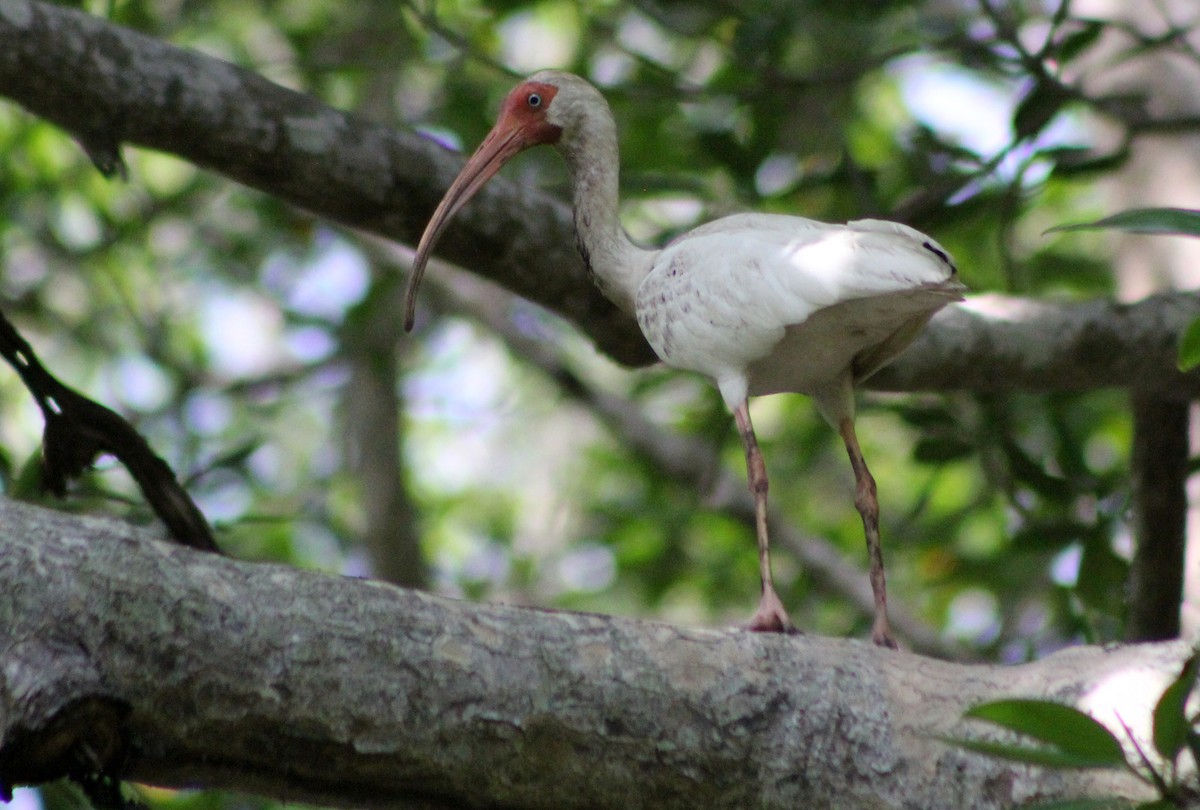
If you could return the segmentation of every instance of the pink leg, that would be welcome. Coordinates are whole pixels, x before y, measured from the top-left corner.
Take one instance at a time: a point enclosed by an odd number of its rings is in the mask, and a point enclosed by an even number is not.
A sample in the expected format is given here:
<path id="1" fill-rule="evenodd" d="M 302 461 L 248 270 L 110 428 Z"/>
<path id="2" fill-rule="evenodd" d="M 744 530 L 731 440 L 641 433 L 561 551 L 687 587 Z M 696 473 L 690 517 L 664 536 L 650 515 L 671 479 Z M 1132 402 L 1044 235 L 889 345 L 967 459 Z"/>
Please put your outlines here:
<path id="1" fill-rule="evenodd" d="M 771 570 L 767 521 L 767 505 L 768 481 L 766 467 L 751 424 L 747 401 L 743 400 L 734 411 L 735 420 L 745 449 L 749 486 L 755 501 L 756 528 L 762 589 L 758 608 L 747 628 L 753 631 L 768 632 L 796 632 L 774 588 Z"/>
<path id="2" fill-rule="evenodd" d="M 874 597 L 874 619 L 872 627 L 872 641 L 877 645 L 894 649 L 898 647 L 891 630 L 887 615 L 886 583 L 879 530 L 879 512 L 875 482 L 867 467 L 857 440 L 852 419 L 844 417 L 839 426 L 839 431 L 844 441 L 856 480 L 856 492 L 855 505 L 862 518 L 868 551 L 870 580 Z"/>

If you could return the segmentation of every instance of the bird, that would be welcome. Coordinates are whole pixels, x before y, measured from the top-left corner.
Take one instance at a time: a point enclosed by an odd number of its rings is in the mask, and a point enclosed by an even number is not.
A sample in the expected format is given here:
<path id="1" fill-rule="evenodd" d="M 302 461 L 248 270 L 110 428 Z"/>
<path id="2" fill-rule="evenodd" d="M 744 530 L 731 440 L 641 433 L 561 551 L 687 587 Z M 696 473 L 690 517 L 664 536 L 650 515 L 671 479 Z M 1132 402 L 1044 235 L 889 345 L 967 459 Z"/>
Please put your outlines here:
<path id="1" fill-rule="evenodd" d="M 667 366 L 711 377 L 733 416 L 744 449 L 749 488 L 753 496 L 761 589 L 757 608 L 746 628 L 766 632 L 797 632 L 773 583 L 767 515 L 768 474 L 750 417 L 749 397 L 788 392 L 806 394 L 844 442 L 856 483 L 854 503 L 864 526 L 874 604 L 871 640 L 880 647 L 898 647 L 888 619 L 876 483 L 865 462 L 856 436 L 854 387 L 893 359 L 914 340 L 935 312 L 964 295 L 951 254 L 930 237 L 902 223 L 867 218 L 836 225 L 791 215 L 746 213 L 725 216 L 678 235 L 660 249 L 644 249 L 629 238 L 619 221 L 617 124 L 604 96 L 589 81 L 568 72 L 544 69 L 528 77 L 507 94 L 494 125 L 447 190 L 428 223 L 417 246 L 406 297 L 404 328 L 412 331 L 418 289 L 429 257 L 449 220 L 517 153 L 541 145 L 553 146 L 565 160 L 571 182 L 576 245 L 588 273 L 603 295 L 635 320 L 658 358 Z"/>

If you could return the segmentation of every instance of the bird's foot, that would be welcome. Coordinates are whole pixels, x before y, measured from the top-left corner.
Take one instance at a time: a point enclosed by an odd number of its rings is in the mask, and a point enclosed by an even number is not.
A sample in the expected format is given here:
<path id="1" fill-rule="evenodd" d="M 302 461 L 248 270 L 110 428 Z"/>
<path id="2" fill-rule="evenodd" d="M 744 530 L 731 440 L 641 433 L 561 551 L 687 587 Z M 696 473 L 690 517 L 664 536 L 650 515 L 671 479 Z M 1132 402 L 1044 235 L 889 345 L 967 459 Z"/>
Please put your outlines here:
<path id="1" fill-rule="evenodd" d="M 756 612 L 746 627 L 751 632 L 775 632 L 789 634 L 799 634 L 800 632 L 792 623 L 781 601 L 772 589 L 763 594 Z"/>
<path id="2" fill-rule="evenodd" d="M 881 621 L 877 618 L 872 628 L 871 640 L 877 646 L 891 649 L 898 650 L 899 646 L 892 633 L 889 625 L 885 615 Z"/>

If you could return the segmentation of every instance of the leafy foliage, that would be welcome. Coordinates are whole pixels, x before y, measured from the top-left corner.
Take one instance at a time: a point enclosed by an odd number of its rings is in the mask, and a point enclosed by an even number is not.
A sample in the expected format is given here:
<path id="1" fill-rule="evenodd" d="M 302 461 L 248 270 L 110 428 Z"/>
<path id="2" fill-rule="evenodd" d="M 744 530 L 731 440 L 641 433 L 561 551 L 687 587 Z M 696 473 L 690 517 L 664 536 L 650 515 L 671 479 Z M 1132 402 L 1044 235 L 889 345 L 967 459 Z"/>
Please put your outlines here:
<path id="1" fill-rule="evenodd" d="M 1152 720 L 1154 746 L 1161 759 L 1159 764 L 1153 763 L 1129 730 L 1125 720 L 1119 717 L 1128 745 L 1137 756 L 1128 755 L 1119 737 L 1091 716 L 1073 707 L 1049 701 L 1025 699 L 998 700 L 977 706 L 966 712 L 966 717 L 985 721 L 1034 741 L 1033 746 L 1025 742 L 1011 743 L 977 739 L 947 741 L 970 750 L 1018 762 L 1054 768 L 1118 768 L 1128 771 L 1157 790 L 1159 799 L 1136 804 L 1128 801 L 1111 799 L 1085 799 L 1036 804 L 1037 809 L 1109 807 L 1146 810 L 1193 807 L 1198 794 L 1191 776 L 1199 759 L 1197 717 L 1188 715 L 1186 703 L 1196 688 L 1200 653 L 1194 653 L 1185 663 L 1180 673 L 1167 687 L 1155 705 Z M 1186 746 L 1193 761 L 1190 767 L 1178 761 Z"/>

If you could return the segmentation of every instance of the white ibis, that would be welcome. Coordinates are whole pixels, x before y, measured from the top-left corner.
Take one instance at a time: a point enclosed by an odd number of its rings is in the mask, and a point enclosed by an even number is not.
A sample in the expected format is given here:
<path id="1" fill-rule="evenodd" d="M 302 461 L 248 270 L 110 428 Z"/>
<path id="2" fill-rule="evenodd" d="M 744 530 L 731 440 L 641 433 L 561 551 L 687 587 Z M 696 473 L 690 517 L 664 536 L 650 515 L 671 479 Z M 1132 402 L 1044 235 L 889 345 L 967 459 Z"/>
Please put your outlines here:
<path id="1" fill-rule="evenodd" d="M 750 487 L 754 497 L 762 595 L 748 628 L 760 631 L 795 631 L 772 582 L 767 521 L 768 476 L 750 419 L 748 396 L 784 392 L 810 394 L 823 416 L 843 439 L 857 483 L 855 503 L 864 524 L 874 599 L 873 642 L 895 648 L 887 616 L 885 579 L 879 535 L 876 486 L 861 453 L 855 432 L 853 387 L 902 352 L 939 308 L 961 298 L 965 289 L 947 252 L 928 236 L 899 223 L 867 219 L 836 226 L 793 216 L 744 214 L 725 217 L 688 231 L 657 251 L 638 248 L 623 231 L 618 218 L 618 146 L 615 122 L 604 97 L 589 82 L 568 73 L 544 70 L 528 78 L 507 96 L 495 125 L 447 191 L 420 240 L 408 290 L 404 328 L 412 330 L 416 292 L 429 256 L 447 222 L 508 160 L 525 149 L 542 144 L 555 146 L 566 161 L 572 180 L 576 242 L 588 271 L 606 298 L 635 318 L 652 348 L 667 366 L 695 371 L 713 378 L 734 416 L 744 446 Z"/>

